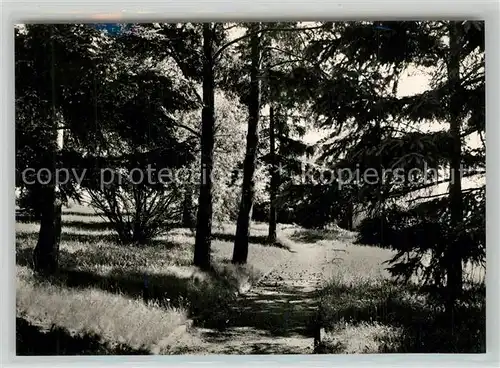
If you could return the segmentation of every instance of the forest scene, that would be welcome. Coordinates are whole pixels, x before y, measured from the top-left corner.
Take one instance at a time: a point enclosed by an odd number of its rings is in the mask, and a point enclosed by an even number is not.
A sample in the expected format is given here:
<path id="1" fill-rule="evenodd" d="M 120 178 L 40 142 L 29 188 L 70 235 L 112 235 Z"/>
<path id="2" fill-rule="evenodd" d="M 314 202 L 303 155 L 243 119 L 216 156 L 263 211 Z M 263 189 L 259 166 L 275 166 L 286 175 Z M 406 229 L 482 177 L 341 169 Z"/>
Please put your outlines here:
<path id="1" fill-rule="evenodd" d="M 23 24 L 15 25 L 16 265 L 16 355 L 119 355 L 486 353 L 485 40 L 484 21 L 430 21 L 275 22 Z"/>

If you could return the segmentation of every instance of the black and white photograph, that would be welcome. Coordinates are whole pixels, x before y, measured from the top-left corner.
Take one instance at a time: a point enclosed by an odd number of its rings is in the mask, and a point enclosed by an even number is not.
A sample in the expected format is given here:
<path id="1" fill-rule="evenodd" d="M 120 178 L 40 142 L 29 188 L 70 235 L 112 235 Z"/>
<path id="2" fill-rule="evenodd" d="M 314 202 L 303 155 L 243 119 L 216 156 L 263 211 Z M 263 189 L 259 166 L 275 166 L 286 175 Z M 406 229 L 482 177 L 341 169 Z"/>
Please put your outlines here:
<path id="1" fill-rule="evenodd" d="M 16 352 L 17 356 L 112 355 L 217 355 L 486 353 L 486 244 L 485 31 L 484 22 L 475 20 L 126 23 L 26 23 L 14 25 L 15 69 L 15 156 Z"/>

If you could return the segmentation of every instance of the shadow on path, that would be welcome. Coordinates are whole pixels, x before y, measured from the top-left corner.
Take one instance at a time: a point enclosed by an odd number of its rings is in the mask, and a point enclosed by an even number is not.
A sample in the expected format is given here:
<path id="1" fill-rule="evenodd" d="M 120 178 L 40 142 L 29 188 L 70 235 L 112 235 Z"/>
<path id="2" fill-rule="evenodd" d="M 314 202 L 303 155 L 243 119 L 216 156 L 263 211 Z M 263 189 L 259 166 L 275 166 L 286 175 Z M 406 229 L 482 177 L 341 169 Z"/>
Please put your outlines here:
<path id="1" fill-rule="evenodd" d="M 200 330 L 202 338 L 214 347 L 213 353 L 222 354 L 311 354 L 313 350 L 313 339 L 316 326 L 317 300 L 317 293 L 298 286 L 275 286 L 274 282 L 260 284 L 257 291 L 251 292 L 240 297 L 234 305 L 223 329 L 215 330 Z"/>
<path id="2" fill-rule="evenodd" d="M 318 318 L 318 304 L 319 296 L 317 290 L 322 281 L 323 272 L 332 253 L 327 251 L 324 247 L 316 247 L 305 244 L 296 244 L 293 249 L 295 253 L 286 261 L 278 266 L 248 292 L 240 296 L 234 304 L 223 328 L 216 330 L 200 330 L 202 339 L 207 343 L 209 353 L 216 354 L 313 354 L 314 338 L 319 331 Z"/>
<path id="3" fill-rule="evenodd" d="M 270 335 L 286 337 L 297 335 L 297 334 L 309 337 L 313 337 L 314 319 L 317 309 L 317 293 L 314 291 L 309 291 L 297 286 L 275 286 L 274 282 L 260 284 L 258 292 L 251 292 L 247 295 L 241 297 L 232 317 L 228 323 L 228 327 L 240 327 L 251 326 L 258 329 L 267 331 Z"/>

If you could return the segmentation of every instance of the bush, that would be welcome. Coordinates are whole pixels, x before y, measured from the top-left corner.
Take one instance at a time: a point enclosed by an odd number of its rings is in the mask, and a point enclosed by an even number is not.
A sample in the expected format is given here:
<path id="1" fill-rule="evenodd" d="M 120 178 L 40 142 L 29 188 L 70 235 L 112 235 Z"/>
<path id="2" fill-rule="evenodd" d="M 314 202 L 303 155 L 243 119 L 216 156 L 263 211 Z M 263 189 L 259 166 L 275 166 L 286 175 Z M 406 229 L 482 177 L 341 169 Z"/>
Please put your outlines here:
<path id="1" fill-rule="evenodd" d="M 121 243 L 126 244 L 132 243 L 145 244 L 150 240 L 171 230 L 179 221 L 182 211 L 182 192 L 176 187 L 170 184 L 168 188 L 163 186 L 151 187 L 141 184 L 133 184 L 125 180 L 120 183 L 113 183 L 112 185 L 92 188 L 88 190 L 91 200 L 91 205 L 106 216 L 116 232 Z"/>

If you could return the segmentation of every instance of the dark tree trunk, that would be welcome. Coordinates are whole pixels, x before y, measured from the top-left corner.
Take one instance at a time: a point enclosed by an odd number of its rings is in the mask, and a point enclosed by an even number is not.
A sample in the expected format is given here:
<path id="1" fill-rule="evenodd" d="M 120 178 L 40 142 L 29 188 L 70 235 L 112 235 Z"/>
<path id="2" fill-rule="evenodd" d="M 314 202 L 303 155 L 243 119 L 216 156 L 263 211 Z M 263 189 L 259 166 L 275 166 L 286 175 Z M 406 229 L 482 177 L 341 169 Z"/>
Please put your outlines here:
<path id="1" fill-rule="evenodd" d="M 182 226 L 185 228 L 194 229 L 196 221 L 195 216 L 193 212 L 193 204 L 192 200 L 193 196 L 193 189 L 191 185 L 186 185 L 185 189 L 183 202 L 182 221 Z"/>
<path id="2" fill-rule="evenodd" d="M 211 239 L 212 215 L 212 176 L 215 126 L 214 107 L 214 82 L 213 59 L 213 47 L 214 31 L 211 23 L 205 23 L 203 26 L 203 52 L 204 56 L 203 71 L 203 99 L 204 105 L 202 113 L 201 157 L 201 176 L 199 200 L 197 215 L 197 222 L 194 257 L 194 264 L 199 267 L 205 269 L 210 268 Z"/>
<path id="3" fill-rule="evenodd" d="M 456 22 L 450 22 L 449 28 L 450 44 L 450 51 L 448 63 L 448 75 L 450 90 L 450 133 L 452 140 L 452 153 L 450 165 L 450 170 L 451 180 L 449 190 L 449 194 L 451 218 L 451 228 L 455 231 L 463 220 L 463 203 L 461 181 L 461 144 L 460 95 L 460 23 Z M 457 240 L 451 242 L 448 246 L 446 257 L 447 275 L 447 303 L 448 311 L 452 316 L 455 303 L 462 291 L 462 251 L 461 242 L 458 236 Z"/>
<path id="4" fill-rule="evenodd" d="M 57 270 L 58 266 L 59 248 L 61 233 L 61 204 L 57 196 L 56 185 L 48 185 L 41 190 L 44 197 L 38 241 L 34 250 L 33 257 L 34 269 L 38 272 L 47 275 L 54 274 Z"/>
<path id="5" fill-rule="evenodd" d="M 352 231 L 353 227 L 353 222 L 354 210 L 352 201 L 349 201 L 345 206 L 345 211 L 343 215 L 343 217 L 339 225 L 343 228 L 347 230 Z"/>
<path id="6" fill-rule="evenodd" d="M 54 113 L 53 120 L 55 127 L 52 135 L 54 138 L 54 153 L 49 163 L 48 168 L 52 174 L 52 180 L 47 184 L 41 185 L 40 192 L 42 206 L 41 211 L 40 227 L 38 239 L 33 255 L 33 262 L 35 271 L 48 275 L 53 274 L 57 271 L 58 265 L 59 248 L 61 233 L 61 216 L 62 206 L 58 191 L 58 187 L 53 174 L 55 173 L 56 168 L 57 152 L 62 149 L 63 141 L 63 130 L 58 130 L 57 118 Z"/>
<path id="7" fill-rule="evenodd" d="M 55 50 L 52 44 L 50 81 L 46 81 L 51 85 L 52 100 L 50 110 L 48 114 L 52 128 L 51 134 L 53 146 L 48 149 L 53 149 L 53 154 L 52 158 L 49 162 L 48 168 L 52 174 L 51 181 L 47 184 L 42 186 L 41 190 L 42 202 L 40 226 L 38 240 L 33 253 L 33 264 L 35 271 L 47 275 L 54 274 L 58 268 L 60 238 L 61 236 L 61 214 L 62 206 L 58 190 L 58 183 L 56 183 L 54 175 L 57 164 L 57 156 L 59 151 L 63 148 L 64 136 L 64 129 L 59 129 L 59 121 L 56 108 L 57 104 L 56 99 L 56 69 Z"/>
<path id="8" fill-rule="evenodd" d="M 275 109 L 271 101 L 270 112 L 270 124 L 269 128 L 270 144 L 271 167 L 270 198 L 269 227 L 268 242 L 273 245 L 276 241 L 277 237 L 276 231 L 277 227 L 277 208 L 276 201 L 277 193 L 279 182 L 279 176 L 277 160 L 276 154 L 275 125 Z"/>
<path id="9" fill-rule="evenodd" d="M 260 90 L 259 73 L 260 51 L 260 35 L 258 34 L 260 23 L 254 23 L 249 31 L 254 32 L 251 38 L 251 73 L 250 77 L 251 83 L 250 87 L 249 110 L 249 115 L 246 153 L 244 163 L 244 167 L 241 199 L 238 218 L 233 256 L 233 263 L 243 264 L 247 262 L 249 235 L 250 215 L 253 203 L 254 193 L 254 177 L 256 153 L 258 144 L 258 126 L 260 111 Z"/>

